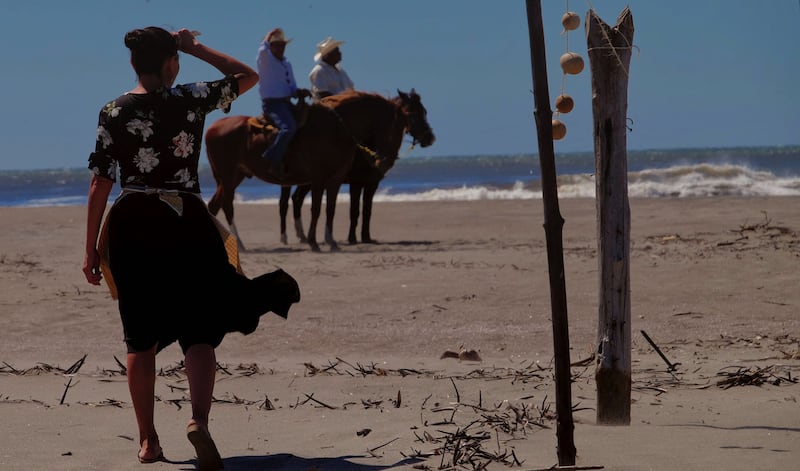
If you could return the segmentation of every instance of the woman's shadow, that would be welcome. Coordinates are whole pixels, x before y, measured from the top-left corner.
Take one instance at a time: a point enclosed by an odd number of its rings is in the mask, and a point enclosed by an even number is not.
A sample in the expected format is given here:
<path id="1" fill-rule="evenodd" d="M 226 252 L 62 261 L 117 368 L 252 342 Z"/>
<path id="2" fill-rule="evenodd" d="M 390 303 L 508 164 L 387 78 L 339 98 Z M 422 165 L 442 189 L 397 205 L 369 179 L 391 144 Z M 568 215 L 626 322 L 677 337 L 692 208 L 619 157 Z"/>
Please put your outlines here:
<path id="1" fill-rule="evenodd" d="M 271 455 L 227 457 L 223 459 L 225 471 L 308 471 L 313 470 L 336 471 L 377 471 L 412 465 L 425 460 L 419 458 L 407 458 L 388 465 L 372 465 L 356 463 L 349 460 L 355 458 L 371 458 L 367 455 L 352 455 L 329 458 L 306 458 L 288 454 L 275 454 Z M 182 468 L 188 471 L 195 471 L 195 460 L 181 462 L 179 464 L 191 464 L 190 468 Z"/>

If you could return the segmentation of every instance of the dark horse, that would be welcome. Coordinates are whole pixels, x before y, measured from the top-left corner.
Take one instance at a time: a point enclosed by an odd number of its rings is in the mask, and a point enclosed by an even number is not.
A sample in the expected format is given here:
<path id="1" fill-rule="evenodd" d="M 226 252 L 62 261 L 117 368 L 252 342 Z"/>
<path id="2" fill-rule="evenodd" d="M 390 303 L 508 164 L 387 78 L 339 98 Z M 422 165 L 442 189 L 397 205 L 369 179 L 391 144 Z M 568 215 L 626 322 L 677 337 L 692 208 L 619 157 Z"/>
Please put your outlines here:
<path id="1" fill-rule="evenodd" d="M 418 95 L 413 88 L 408 94 L 398 90 L 398 96 L 390 100 L 378 94 L 359 92 L 348 92 L 324 98 L 321 103 L 335 111 L 354 138 L 360 149 L 344 182 L 349 184 L 350 194 L 350 223 L 348 241 L 352 244 L 357 243 L 356 232 L 360 210 L 360 204 L 363 194 L 363 213 L 361 239 L 363 243 L 374 243 L 370 233 L 370 225 L 373 198 L 382 179 L 395 162 L 405 134 L 411 134 L 414 146 L 418 141 L 422 147 L 430 146 L 436 139 L 427 121 L 427 112 Z M 303 200 L 311 188 L 303 185 L 297 187 L 292 197 L 294 222 L 297 235 L 301 242 L 305 242 L 302 225 L 301 212 Z M 285 185 L 281 190 L 280 206 L 281 241 L 286 244 L 286 217 L 291 188 Z M 326 234 L 333 229 L 326 226 Z"/>
<path id="2" fill-rule="evenodd" d="M 209 210 L 215 215 L 222 209 L 231 230 L 239 242 L 240 249 L 245 250 L 235 225 L 233 202 L 236 189 L 244 178 L 253 176 L 270 183 L 281 185 L 309 185 L 312 193 L 312 219 L 309 229 L 307 241 L 313 251 L 320 251 L 316 238 L 316 228 L 320 213 L 323 192 L 327 195 L 326 208 L 326 228 L 332 228 L 336 200 L 339 189 L 351 168 L 357 148 L 357 144 L 338 116 L 330 108 L 317 104 L 308 106 L 307 116 L 291 142 L 284 158 L 286 176 L 280 180 L 270 173 L 268 165 L 261 157 L 263 151 L 276 134 L 275 128 L 271 126 L 264 127 L 254 123 L 254 119 L 248 116 L 233 116 L 221 118 L 209 126 L 205 138 L 207 155 L 217 186 L 216 191 L 208 203 Z M 326 230 L 325 239 L 332 251 L 339 250 L 335 240 Z"/>

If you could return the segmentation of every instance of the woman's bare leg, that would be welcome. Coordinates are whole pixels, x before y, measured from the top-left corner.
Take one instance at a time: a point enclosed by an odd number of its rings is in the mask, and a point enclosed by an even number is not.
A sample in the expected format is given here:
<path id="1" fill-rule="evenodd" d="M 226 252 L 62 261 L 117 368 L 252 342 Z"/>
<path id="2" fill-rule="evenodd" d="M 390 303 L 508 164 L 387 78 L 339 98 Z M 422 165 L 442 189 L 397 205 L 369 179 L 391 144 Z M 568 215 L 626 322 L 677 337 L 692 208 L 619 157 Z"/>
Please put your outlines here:
<path id="1" fill-rule="evenodd" d="M 188 348 L 185 357 L 185 364 L 190 390 L 192 413 L 192 419 L 190 423 L 197 423 L 203 426 L 207 426 L 212 402 L 216 368 L 215 350 L 212 346 L 204 344 L 197 344 Z"/>
<path id="2" fill-rule="evenodd" d="M 215 471 L 223 468 L 223 463 L 218 451 L 208 431 L 209 415 L 212 401 L 216 367 L 215 349 L 209 345 L 199 344 L 188 347 L 185 357 L 186 370 L 189 382 L 192 408 L 192 417 L 187 428 L 187 437 L 195 448 L 198 460 L 198 470 L 203 471 Z"/>
<path id="3" fill-rule="evenodd" d="M 162 453 L 154 422 L 154 410 L 155 368 L 156 346 L 151 349 L 143 352 L 127 353 L 127 372 L 129 389 L 135 412 L 139 433 L 140 450 L 138 455 L 140 459 L 147 460 L 156 458 Z"/>

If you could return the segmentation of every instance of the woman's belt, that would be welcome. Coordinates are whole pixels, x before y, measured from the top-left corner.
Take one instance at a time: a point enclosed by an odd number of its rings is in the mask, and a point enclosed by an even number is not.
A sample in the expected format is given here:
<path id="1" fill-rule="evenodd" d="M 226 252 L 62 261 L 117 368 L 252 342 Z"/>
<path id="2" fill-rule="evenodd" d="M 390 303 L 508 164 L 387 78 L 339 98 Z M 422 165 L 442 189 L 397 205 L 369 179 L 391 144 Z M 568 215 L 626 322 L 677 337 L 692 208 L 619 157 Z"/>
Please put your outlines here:
<path id="1" fill-rule="evenodd" d="M 115 203 L 119 201 L 127 195 L 135 193 L 154 194 L 158 194 L 160 200 L 167 204 L 170 207 L 181 217 L 183 213 L 183 195 L 190 195 L 202 199 L 198 193 L 167 189 L 149 187 L 127 186 L 122 188 L 120 196 L 116 199 Z"/>

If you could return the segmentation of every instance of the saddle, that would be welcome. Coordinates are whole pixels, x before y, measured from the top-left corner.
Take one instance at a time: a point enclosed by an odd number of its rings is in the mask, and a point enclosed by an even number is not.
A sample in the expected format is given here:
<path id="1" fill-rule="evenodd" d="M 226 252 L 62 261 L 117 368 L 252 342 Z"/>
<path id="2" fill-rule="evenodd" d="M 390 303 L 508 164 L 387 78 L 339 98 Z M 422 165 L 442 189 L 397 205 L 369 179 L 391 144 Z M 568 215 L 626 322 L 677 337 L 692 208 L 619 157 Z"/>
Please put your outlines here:
<path id="1" fill-rule="evenodd" d="M 259 133 L 269 135 L 278 130 L 273 121 L 263 114 L 250 117 L 247 122 L 249 129 L 252 133 Z M 310 104 L 304 100 L 299 100 L 298 103 L 292 106 L 293 114 L 298 130 L 304 126 L 307 122 L 310 108 Z"/>

